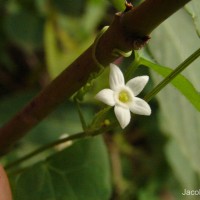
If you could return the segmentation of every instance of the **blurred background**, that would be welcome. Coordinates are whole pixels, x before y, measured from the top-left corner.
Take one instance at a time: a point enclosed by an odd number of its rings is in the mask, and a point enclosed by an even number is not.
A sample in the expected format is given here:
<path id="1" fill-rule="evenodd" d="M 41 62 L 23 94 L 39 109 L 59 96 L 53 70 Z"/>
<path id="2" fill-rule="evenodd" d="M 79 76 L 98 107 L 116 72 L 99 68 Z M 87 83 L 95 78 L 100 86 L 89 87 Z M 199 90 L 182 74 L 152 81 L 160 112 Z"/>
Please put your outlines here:
<path id="1" fill-rule="evenodd" d="M 122 1 L 94 0 L 0 0 L 0 122 L 1 126 L 16 112 L 42 89 L 85 50 L 92 44 L 98 31 L 112 22 L 114 13 L 123 8 Z M 200 114 L 173 86 L 167 86 L 158 96 L 150 102 L 153 112 L 152 117 L 134 116 L 132 122 L 122 135 L 120 129 L 105 135 L 104 140 L 108 151 L 112 175 L 112 194 L 110 199 L 117 200 L 160 200 L 199 199 L 199 196 L 183 196 L 184 189 L 200 189 L 199 179 L 200 175 Z M 199 38 L 190 13 L 195 12 L 192 3 L 187 8 L 183 9 L 171 17 L 152 33 L 148 48 L 139 53 L 162 65 L 174 68 L 183 61 L 199 47 Z M 58 138 L 64 133 L 70 134 L 82 131 L 76 108 L 71 100 L 67 100 L 64 103 L 26 136 L 15 145 L 16 149 L 1 161 L 5 164 L 46 143 Z M 84 100 L 83 109 L 87 122 L 91 121 L 94 114 L 102 105 L 97 103 L 93 97 L 100 89 L 108 86 L 108 69 L 96 81 Z M 198 91 L 200 91 L 199 67 L 200 63 L 199 58 L 183 74 L 187 77 Z M 162 78 L 145 67 L 140 67 L 134 75 L 150 74 L 151 78 L 150 84 L 146 88 L 142 96 L 152 89 Z M 116 61 L 124 71 L 132 61 L 133 57 Z M 46 157 L 50 152 L 46 152 L 30 162 L 36 162 Z M 135 5 L 141 1 L 133 1 Z"/>

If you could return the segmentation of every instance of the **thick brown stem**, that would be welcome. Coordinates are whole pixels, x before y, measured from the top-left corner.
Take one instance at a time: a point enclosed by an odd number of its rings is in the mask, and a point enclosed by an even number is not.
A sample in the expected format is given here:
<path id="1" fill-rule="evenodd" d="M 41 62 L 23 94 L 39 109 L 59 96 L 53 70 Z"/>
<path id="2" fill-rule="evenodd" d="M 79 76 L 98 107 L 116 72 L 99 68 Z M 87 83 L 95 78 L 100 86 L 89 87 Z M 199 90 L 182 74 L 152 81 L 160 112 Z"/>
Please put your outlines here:
<path id="1" fill-rule="evenodd" d="M 68 98 L 83 86 L 87 81 L 91 74 L 100 70 L 94 61 L 92 54 L 92 46 L 91 46 L 65 70 L 46 88 L 42 91 L 28 104 L 18 113 L 0 129 L 0 154 L 4 154 L 12 144 L 18 140 L 37 124 L 67 98 Z M 116 59 L 117 57 L 112 55 L 113 49 L 119 49 L 123 51 L 128 51 L 134 48 L 138 39 L 146 40 L 147 39 L 146 35 L 150 34 L 154 29 L 168 17 L 186 4 L 189 0 L 147 0 L 137 7 L 130 10 L 124 13 L 116 14 L 115 18 L 110 27 L 101 38 L 96 50 L 96 56 L 100 63 L 105 66 Z"/>
<path id="2" fill-rule="evenodd" d="M 124 25 L 126 29 L 126 31 L 130 32 L 133 35 L 137 35 L 142 36 L 150 34 L 156 27 L 180 8 L 189 1 L 187 0 L 146 0 L 143 4 L 142 6 L 139 6 L 135 8 L 134 12 L 129 12 L 122 18 L 122 22 Z"/>

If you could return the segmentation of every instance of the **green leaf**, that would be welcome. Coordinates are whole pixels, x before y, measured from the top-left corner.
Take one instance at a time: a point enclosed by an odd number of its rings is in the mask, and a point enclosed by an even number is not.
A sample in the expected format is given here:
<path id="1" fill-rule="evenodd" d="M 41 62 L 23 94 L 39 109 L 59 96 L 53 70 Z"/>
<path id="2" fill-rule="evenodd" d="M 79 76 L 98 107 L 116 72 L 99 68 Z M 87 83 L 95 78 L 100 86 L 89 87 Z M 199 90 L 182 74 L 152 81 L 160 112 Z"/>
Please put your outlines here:
<path id="1" fill-rule="evenodd" d="M 87 139 L 77 142 L 63 151 L 56 154 L 46 159 L 46 160 L 28 168 L 20 174 L 11 178 L 14 199 L 17 200 L 65 200 L 95 200 L 108 200 L 111 194 L 111 184 L 109 166 L 109 162 L 105 146 L 101 137 L 95 137 L 97 138 Z"/>
<path id="2" fill-rule="evenodd" d="M 27 48 L 33 47 L 33 48 L 42 46 L 43 40 L 43 33 L 44 19 L 38 16 L 34 16 L 30 13 L 21 11 L 23 12 L 21 12 L 12 14 L 7 17 L 4 22 L 5 30 L 7 34 L 11 39 L 12 40 L 21 45 L 22 45 Z"/>
<path id="3" fill-rule="evenodd" d="M 197 33 L 200 37 L 200 1 L 198 0 L 192 0 L 191 2 L 186 5 L 186 9 L 189 13 L 193 19 L 194 21 L 195 26 L 197 31 Z"/>
<path id="4" fill-rule="evenodd" d="M 182 75 L 179 74 L 176 78 L 173 79 L 171 83 L 189 100 L 192 103 L 194 107 L 200 111 L 200 95 L 199 93 L 192 84 L 189 80 Z M 141 58 L 140 61 L 140 65 L 144 65 L 144 66 L 148 67 L 153 70 L 159 74 L 164 77 L 167 77 L 173 70 L 167 67 L 162 66 L 151 62 L 143 58 Z"/>
<path id="5" fill-rule="evenodd" d="M 184 162 L 190 162 L 193 170 L 197 172 L 200 176 L 200 159 L 199 155 L 200 149 L 200 112 L 196 109 L 181 95 L 172 87 L 168 84 L 157 96 L 160 107 L 160 119 L 162 130 L 172 138 L 174 139 L 180 150 L 185 155 L 186 161 Z M 158 63 L 165 66 L 175 67 L 181 63 L 199 47 L 200 41 L 197 35 L 189 15 L 183 10 L 181 10 L 168 19 L 153 32 L 151 41 L 149 44 L 150 50 L 153 56 Z M 200 91 L 200 84 L 199 73 L 200 59 L 198 59 L 192 63 L 190 67 L 183 71 L 183 75 L 191 81 L 197 91 Z M 153 78 L 156 84 L 160 81 L 161 77 L 152 72 Z M 178 180 L 182 183 L 182 178 Z"/>

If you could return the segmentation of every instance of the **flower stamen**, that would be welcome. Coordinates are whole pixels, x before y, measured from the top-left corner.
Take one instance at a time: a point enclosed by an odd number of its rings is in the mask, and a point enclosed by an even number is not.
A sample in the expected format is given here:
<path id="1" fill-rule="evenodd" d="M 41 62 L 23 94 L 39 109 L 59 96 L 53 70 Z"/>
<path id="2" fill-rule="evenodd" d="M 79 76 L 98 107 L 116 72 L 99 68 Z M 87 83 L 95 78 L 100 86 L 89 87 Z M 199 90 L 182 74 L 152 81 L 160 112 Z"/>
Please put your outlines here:
<path id="1" fill-rule="evenodd" d="M 118 96 L 119 100 L 120 101 L 124 103 L 126 103 L 130 101 L 130 97 L 128 93 L 125 91 L 121 91 L 119 94 L 119 98 Z"/>

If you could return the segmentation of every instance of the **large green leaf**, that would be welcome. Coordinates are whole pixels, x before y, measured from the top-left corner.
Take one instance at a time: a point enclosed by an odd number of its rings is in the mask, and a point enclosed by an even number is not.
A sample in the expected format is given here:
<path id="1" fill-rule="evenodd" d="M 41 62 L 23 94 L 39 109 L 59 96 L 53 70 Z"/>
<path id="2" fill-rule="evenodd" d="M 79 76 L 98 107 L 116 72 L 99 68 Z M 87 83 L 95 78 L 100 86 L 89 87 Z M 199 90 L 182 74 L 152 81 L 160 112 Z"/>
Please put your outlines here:
<path id="1" fill-rule="evenodd" d="M 193 0 L 188 4 L 187 3 L 186 8 L 191 15 L 194 21 L 194 25 L 195 24 L 198 35 L 200 36 L 200 1 L 198 0 Z"/>
<path id="2" fill-rule="evenodd" d="M 179 74 L 175 79 L 173 79 L 171 83 L 193 104 L 193 106 L 200 111 L 200 95 L 199 93 L 188 79 L 183 76 Z M 159 74 L 164 77 L 167 77 L 173 70 L 167 67 L 162 66 L 151 62 L 143 58 L 140 59 L 140 64 L 145 66 L 148 67 L 153 70 Z"/>
<path id="3" fill-rule="evenodd" d="M 172 141 L 169 141 L 165 149 L 168 160 L 174 172 L 174 176 L 181 182 L 181 187 L 179 188 L 175 188 L 176 192 L 174 191 L 176 194 L 176 199 L 187 200 L 191 200 L 191 195 L 182 195 L 183 192 L 184 194 L 184 189 L 186 188 L 189 190 L 194 190 L 199 188 L 198 181 L 198 177 L 196 173 L 194 171 L 191 165 L 191 164 L 179 148 L 179 146 L 174 140 L 170 140 Z M 199 196 L 197 194 L 196 196 L 192 196 L 192 200 L 199 200 Z"/>
<path id="4" fill-rule="evenodd" d="M 12 187 L 15 200 L 86 200 L 108 200 L 111 193 L 111 187 L 109 163 L 105 146 L 101 137 L 100 136 L 91 139 L 87 139 L 77 142 L 63 151 L 58 153 L 35 165 L 27 169 L 20 174 L 13 178 L 11 178 L 12 182 Z"/>
<path id="5" fill-rule="evenodd" d="M 184 154 L 180 151 L 179 146 L 174 140 L 170 140 L 172 141 L 169 141 L 166 147 L 166 153 L 169 162 L 173 168 L 175 176 L 176 177 L 180 180 L 181 180 L 182 186 L 182 188 L 193 189 L 195 189 L 197 185 L 197 180 L 196 175 L 192 167 L 190 162 L 187 162 L 187 159 Z"/>
<path id="6" fill-rule="evenodd" d="M 200 113 L 181 95 L 174 88 L 169 85 L 160 92 L 157 96 L 160 105 L 161 113 L 161 117 L 160 119 L 163 130 L 170 136 L 175 139 L 181 151 L 186 158 L 186 162 L 190 162 L 193 169 L 200 174 L 200 159 L 199 155 L 200 149 Z M 162 65 L 169 66 L 173 68 L 182 62 L 190 55 L 199 47 L 200 41 L 194 29 L 191 18 L 185 11 L 181 10 L 170 18 L 157 29 L 152 35 L 152 39 L 150 43 L 150 48 L 151 52 L 157 61 Z M 197 59 L 192 65 L 183 72 L 184 76 L 188 78 L 192 83 L 197 90 L 200 91 L 200 81 L 199 77 L 200 71 L 199 67 L 200 65 L 200 59 Z M 153 76 L 156 84 L 160 81 L 161 77 L 153 73 Z"/>

